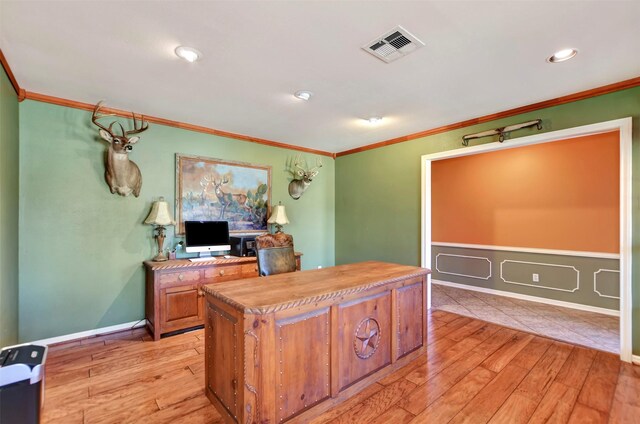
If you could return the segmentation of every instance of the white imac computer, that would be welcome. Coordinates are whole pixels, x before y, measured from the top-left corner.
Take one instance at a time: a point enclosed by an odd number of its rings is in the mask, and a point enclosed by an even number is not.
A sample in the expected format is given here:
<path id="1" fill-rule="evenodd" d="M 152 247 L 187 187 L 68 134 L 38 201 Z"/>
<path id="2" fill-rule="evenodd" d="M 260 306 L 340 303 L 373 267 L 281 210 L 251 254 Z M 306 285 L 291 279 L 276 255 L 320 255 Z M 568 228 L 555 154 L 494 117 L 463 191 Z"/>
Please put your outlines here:
<path id="1" fill-rule="evenodd" d="M 229 235 L 228 221 L 185 221 L 185 240 L 186 252 L 191 253 L 200 253 L 199 258 L 212 259 L 211 252 L 216 252 L 227 251 L 231 249 Z"/>

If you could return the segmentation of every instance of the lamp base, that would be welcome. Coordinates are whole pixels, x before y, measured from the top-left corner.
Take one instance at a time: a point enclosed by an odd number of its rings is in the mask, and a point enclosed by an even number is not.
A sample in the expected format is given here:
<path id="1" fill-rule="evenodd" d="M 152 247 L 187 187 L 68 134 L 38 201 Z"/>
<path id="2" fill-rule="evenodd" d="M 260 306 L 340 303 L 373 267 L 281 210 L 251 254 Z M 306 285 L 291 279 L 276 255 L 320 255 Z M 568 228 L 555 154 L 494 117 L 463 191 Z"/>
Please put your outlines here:
<path id="1" fill-rule="evenodd" d="M 163 253 L 163 248 L 165 237 L 164 231 L 165 231 L 164 226 L 157 226 L 156 229 L 158 233 L 155 237 L 157 242 L 158 248 L 158 254 L 151 261 L 160 262 L 168 260 L 167 256 Z"/>
<path id="2" fill-rule="evenodd" d="M 158 253 L 152 260 L 152 261 L 157 262 L 167 261 L 168 260 L 167 256 L 163 253 Z"/>

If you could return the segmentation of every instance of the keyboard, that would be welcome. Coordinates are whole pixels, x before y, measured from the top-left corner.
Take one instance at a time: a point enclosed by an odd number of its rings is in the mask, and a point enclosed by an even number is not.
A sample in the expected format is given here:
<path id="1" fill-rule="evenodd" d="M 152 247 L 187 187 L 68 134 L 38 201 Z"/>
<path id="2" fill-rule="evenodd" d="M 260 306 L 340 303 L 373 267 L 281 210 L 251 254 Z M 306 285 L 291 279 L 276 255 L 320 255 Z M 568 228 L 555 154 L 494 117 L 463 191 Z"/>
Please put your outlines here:
<path id="1" fill-rule="evenodd" d="M 191 262 L 203 262 L 210 261 L 214 261 L 217 259 L 214 257 L 199 257 L 197 258 L 189 258 L 188 260 Z"/>

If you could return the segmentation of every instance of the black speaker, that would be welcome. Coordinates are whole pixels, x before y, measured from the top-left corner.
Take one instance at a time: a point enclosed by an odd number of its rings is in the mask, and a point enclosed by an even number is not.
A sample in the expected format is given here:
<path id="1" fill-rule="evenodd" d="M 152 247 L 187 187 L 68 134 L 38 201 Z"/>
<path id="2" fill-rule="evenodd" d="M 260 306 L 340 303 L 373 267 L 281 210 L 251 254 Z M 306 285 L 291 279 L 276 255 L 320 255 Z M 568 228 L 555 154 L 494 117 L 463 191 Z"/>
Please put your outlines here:
<path id="1" fill-rule="evenodd" d="M 256 256 L 255 243 L 255 236 L 231 236 L 230 239 L 231 251 L 231 255 L 240 257 L 247 256 Z"/>

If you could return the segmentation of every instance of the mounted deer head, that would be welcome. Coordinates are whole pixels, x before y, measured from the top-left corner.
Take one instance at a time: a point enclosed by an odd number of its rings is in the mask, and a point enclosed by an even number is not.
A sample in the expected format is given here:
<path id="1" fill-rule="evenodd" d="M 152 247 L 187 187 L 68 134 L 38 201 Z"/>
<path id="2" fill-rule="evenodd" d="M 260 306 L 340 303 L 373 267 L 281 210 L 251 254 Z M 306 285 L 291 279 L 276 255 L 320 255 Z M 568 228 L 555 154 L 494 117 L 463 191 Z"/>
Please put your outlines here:
<path id="1" fill-rule="evenodd" d="M 99 122 L 99 119 L 109 116 L 115 116 L 115 114 L 100 114 L 100 108 L 103 106 L 101 101 L 95 107 L 92 116 L 92 121 L 99 129 L 100 136 L 110 144 L 105 159 L 105 179 L 111 190 L 111 193 L 118 193 L 119 195 L 126 196 L 133 193 L 135 197 L 139 197 L 142 181 L 142 177 L 139 168 L 134 162 L 129 160 L 128 153 L 133 149 L 132 145 L 138 141 L 140 137 L 131 135 L 140 133 L 148 129 L 148 124 L 141 115 L 139 128 L 135 114 L 132 113 L 134 130 L 125 131 L 122 125 L 117 121 L 112 121 L 107 128 Z M 115 134 L 114 129 L 115 125 L 119 126 L 121 135 Z"/>
<path id="2" fill-rule="evenodd" d="M 290 183 L 288 189 L 290 196 L 295 200 L 299 199 L 311 183 L 313 179 L 317 176 L 322 165 L 320 158 L 317 159 L 316 166 L 307 170 L 301 166 L 302 162 L 301 155 L 298 155 L 294 162 L 294 169 L 291 171 L 295 178 Z M 305 165 L 306 167 L 306 160 Z"/>

